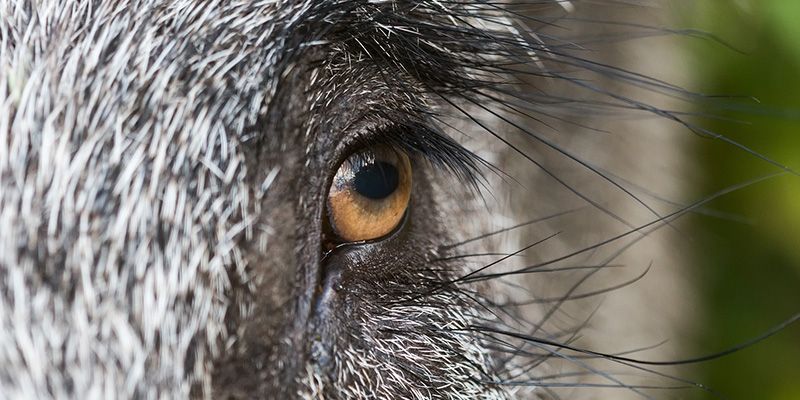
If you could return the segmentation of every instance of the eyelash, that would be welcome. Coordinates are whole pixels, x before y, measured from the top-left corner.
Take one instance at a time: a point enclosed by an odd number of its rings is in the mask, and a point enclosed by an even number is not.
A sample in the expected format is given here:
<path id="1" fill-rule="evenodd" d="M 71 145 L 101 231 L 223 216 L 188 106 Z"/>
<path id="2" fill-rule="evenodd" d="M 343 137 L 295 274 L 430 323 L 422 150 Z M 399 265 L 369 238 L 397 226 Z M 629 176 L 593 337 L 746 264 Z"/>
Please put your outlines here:
<path id="1" fill-rule="evenodd" d="M 366 134 L 357 139 L 355 143 L 358 148 L 368 148 L 372 146 L 385 145 L 407 153 L 412 159 L 421 158 L 436 167 L 443 169 L 453 175 L 462 183 L 467 185 L 477 192 L 480 184 L 485 180 L 480 166 L 492 167 L 485 160 L 463 147 L 447 136 L 422 124 L 414 123 L 406 123 L 404 124 L 395 124 L 379 128 L 373 128 Z"/>

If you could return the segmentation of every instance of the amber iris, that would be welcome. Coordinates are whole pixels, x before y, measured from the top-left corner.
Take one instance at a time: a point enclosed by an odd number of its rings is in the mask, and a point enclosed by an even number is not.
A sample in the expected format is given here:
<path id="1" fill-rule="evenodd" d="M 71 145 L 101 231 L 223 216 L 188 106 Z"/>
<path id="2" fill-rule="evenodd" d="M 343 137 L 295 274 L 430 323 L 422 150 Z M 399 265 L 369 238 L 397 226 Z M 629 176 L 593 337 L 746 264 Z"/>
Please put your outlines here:
<path id="1" fill-rule="evenodd" d="M 385 146 L 377 146 L 353 154 L 339 166 L 328 193 L 328 216 L 333 233 L 343 242 L 366 241 L 380 238 L 392 232 L 401 222 L 409 204 L 412 184 L 412 172 L 409 158 L 404 152 Z"/>

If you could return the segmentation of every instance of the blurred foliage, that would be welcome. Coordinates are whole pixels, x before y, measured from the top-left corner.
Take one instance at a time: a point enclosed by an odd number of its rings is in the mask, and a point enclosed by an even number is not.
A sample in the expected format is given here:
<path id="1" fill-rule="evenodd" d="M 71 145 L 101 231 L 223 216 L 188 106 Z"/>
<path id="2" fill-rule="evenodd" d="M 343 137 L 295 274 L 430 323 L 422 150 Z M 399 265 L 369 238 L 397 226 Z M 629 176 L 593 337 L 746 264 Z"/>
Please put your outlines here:
<path id="1" fill-rule="evenodd" d="M 800 171 L 800 0 L 697 0 L 678 11 L 683 24 L 714 35 L 717 39 L 689 39 L 685 41 L 692 58 L 691 68 L 696 82 L 694 89 L 707 95 L 723 95 L 699 102 L 697 112 L 704 114 L 696 122 L 796 171 Z M 800 310 L 800 177 L 786 174 L 743 189 L 714 201 L 707 206 L 725 217 L 695 217 L 701 236 L 692 238 L 699 248 L 697 261 L 700 293 L 705 302 L 696 351 L 702 353 L 724 349 L 758 335 Z M 698 381 L 721 393 L 721 397 L 697 391 L 693 398 L 712 398 L 778 400 L 800 400 L 800 326 L 793 326 L 762 343 L 721 359 L 698 365 Z M 706 140 L 697 149 L 698 168 L 704 175 L 696 195 L 708 195 L 726 187 L 781 170 L 767 162 L 718 140 Z"/>

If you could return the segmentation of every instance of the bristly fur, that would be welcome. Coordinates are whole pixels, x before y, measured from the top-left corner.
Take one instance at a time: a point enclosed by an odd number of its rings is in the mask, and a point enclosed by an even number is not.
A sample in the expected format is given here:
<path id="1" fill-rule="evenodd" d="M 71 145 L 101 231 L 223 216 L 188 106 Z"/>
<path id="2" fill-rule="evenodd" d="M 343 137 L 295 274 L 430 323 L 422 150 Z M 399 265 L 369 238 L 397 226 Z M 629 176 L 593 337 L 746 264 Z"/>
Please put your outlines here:
<path id="1" fill-rule="evenodd" d="M 274 77 L 298 39 L 288 36 L 306 21 L 311 4 L 259 2 L 134 1 L 130 2 L 60 1 L 4 1 L 0 3 L 2 46 L 0 50 L 0 136 L 0 244 L 0 278 L 4 282 L 0 301 L 1 393 L 10 398 L 87 398 L 188 396 L 194 383 L 209 388 L 211 357 L 223 336 L 229 271 L 243 271 L 246 267 L 236 249 L 236 238 L 244 231 L 252 190 L 244 184 L 246 169 L 238 142 L 245 126 L 252 125 L 278 84 Z"/>
<path id="2" fill-rule="evenodd" d="M 125 398 L 250 397 L 456 399 L 558 398 L 556 386 L 583 386 L 585 376 L 645 398 L 644 389 L 607 371 L 608 363 L 647 370 L 635 362 L 573 345 L 589 322 L 570 315 L 563 303 L 594 297 L 639 280 L 643 274 L 596 290 L 583 289 L 584 281 L 616 267 L 617 257 L 645 235 L 703 203 L 664 213 L 643 200 L 629 184 L 588 157 L 565 144 L 556 127 L 605 134 L 597 120 L 632 110 L 657 115 L 694 129 L 674 113 L 631 95 L 630 91 L 686 97 L 681 88 L 588 58 L 578 36 L 561 38 L 548 32 L 584 3 L 556 0 L 501 4 L 493 1 L 373 0 L 128 0 L 0 0 L 0 398 Z M 417 223 L 413 246 L 380 259 L 392 269 L 373 271 L 368 259 L 353 257 L 368 273 L 342 272 L 350 284 L 335 289 L 348 305 L 323 321 L 305 320 L 313 303 L 295 296 L 304 290 L 317 297 L 323 286 L 307 266 L 320 264 L 316 228 L 320 190 L 339 142 L 371 143 L 350 138 L 355 131 L 419 154 L 433 162 L 419 172 L 429 203 L 414 204 L 427 219 Z M 625 230 L 583 242 L 570 242 L 557 230 L 527 228 L 568 215 L 586 205 Z M 569 279 L 540 294 L 529 286 L 534 273 L 568 273 Z M 505 243 L 485 232 L 554 210 L 554 214 L 503 230 Z M 566 191 L 572 202 L 550 197 L 551 208 L 532 204 L 547 191 Z M 629 206 L 645 213 L 635 220 L 611 205 L 621 197 Z M 627 6 L 595 0 L 584 6 L 616 9 Z M 471 261 L 494 253 L 498 260 L 474 267 Z M 538 253 L 521 266 L 508 265 L 529 251 Z M 529 186 L 514 197 L 497 189 Z M 506 199 L 518 208 L 500 211 Z M 613 90 L 598 81 L 614 81 Z"/>

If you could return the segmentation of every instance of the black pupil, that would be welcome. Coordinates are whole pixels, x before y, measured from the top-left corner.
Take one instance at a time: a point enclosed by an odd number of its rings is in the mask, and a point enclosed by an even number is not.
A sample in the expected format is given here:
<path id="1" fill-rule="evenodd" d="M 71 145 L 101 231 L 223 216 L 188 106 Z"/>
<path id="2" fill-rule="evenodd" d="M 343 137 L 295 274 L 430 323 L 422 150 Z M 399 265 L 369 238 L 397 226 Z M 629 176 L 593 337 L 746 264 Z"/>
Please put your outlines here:
<path id="1" fill-rule="evenodd" d="M 383 199 L 391 195 L 397 188 L 399 181 L 399 174 L 397 168 L 390 163 L 378 161 L 370 164 L 364 165 L 356 172 L 353 181 L 353 187 L 359 194 L 367 198 L 376 200 Z"/>

